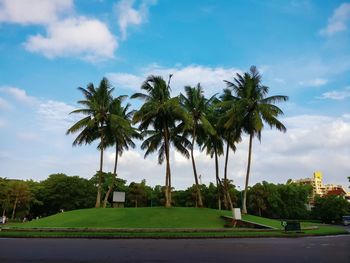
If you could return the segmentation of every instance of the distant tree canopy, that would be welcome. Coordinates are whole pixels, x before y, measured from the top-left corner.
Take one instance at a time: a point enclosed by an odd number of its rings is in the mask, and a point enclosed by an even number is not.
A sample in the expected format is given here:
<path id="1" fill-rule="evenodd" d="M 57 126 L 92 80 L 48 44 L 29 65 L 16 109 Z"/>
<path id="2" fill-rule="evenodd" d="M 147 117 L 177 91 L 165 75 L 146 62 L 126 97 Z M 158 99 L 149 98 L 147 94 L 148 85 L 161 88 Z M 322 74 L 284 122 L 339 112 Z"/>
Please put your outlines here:
<path id="1" fill-rule="evenodd" d="M 342 197 L 341 196 L 329 195 L 331 196 L 321 197 L 316 197 L 315 200 L 314 209 L 313 207 L 312 214 L 313 218 L 319 219 L 320 220 L 326 223 L 340 222 L 342 218 L 343 215 L 349 215 L 350 213 L 350 203 Z"/>
<path id="2" fill-rule="evenodd" d="M 312 190 L 311 186 L 294 184 L 295 183 L 279 184 L 274 184 L 263 181 L 262 184 L 259 183 L 249 188 L 248 209 L 249 213 L 272 218 L 296 219 L 307 218 L 309 213 L 307 210 L 306 205 Z"/>
<path id="3" fill-rule="evenodd" d="M 91 208 L 94 204 L 94 196 L 96 193 L 96 189 L 92 182 L 86 179 L 76 176 L 68 176 L 64 174 L 51 174 L 47 179 L 43 181 L 37 186 L 40 190 L 37 189 L 37 199 L 41 201 L 41 203 L 34 205 L 34 211 L 35 215 L 47 215 L 54 214 L 60 211 L 61 209 L 66 210 L 71 210 L 83 208 Z"/>
<path id="4" fill-rule="evenodd" d="M 68 176 L 64 174 L 53 174 L 41 182 L 14 180 L 0 178 L 0 205 L 2 209 L 2 213 L 8 217 L 21 218 L 32 218 L 59 213 L 61 209 L 65 211 L 94 207 L 96 192 L 96 186 L 99 180 L 99 176 L 95 175 L 90 180 L 76 176 Z M 249 213 L 270 218 L 287 219 L 301 219 L 312 218 L 321 220 L 325 222 L 339 221 L 342 215 L 350 213 L 349 204 L 346 200 L 336 197 L 315 198 L 315 207 L 312 213 L 305 208 L 312 191 L 310 186 L 294 184 L 290 181 L 285 184 L 272 184 L 264 181 L 249 187 L 248 208 Z M 112 181 L 114 182 L 113 191 L 120 191 L 126 193 L 125 207 L 140 207 L 163 206 L 165 201 L 165 187 L 158 185 L 151 187 L 144 181 L 127 183 L 125 179 L 115 178 L 113 173 L 105 173 L 101 186 L 101 194 L 104 195 L 109 190 Z M 199 207 L 197 187 L 195 184 L 186 189 L 178 190 L 172 189 L 172 205 L 179 207 Z M 203 184 L 199 185 L 202 196 L 203 207 L 219 209 L 218 196 L 220 192 L 215 184 L 211 183 L 207 186 Z M 243 191 L 238 191 L 231 181 L 228 181 L 229 193 L 234 207 L 242 207 Z M 107 207 L 112 207 L 112 194 L 107 198 Z M 223 206 L 224 198 L 220 198 Z"/>

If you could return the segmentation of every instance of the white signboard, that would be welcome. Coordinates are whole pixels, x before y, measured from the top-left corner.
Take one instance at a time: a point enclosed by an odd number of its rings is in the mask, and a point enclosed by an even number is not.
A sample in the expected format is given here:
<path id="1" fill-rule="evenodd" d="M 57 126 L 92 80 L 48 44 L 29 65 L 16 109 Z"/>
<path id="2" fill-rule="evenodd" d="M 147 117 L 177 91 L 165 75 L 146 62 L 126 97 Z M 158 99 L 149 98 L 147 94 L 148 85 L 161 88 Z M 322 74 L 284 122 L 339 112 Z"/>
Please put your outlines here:
<path id="1" fill-rule="evenodd" d="M 237 220 L 241 220 L 242 219 L 241 215 L 241 211 L 240 208 L 234 208 L 233 214 L 233 218 Z"/>
<path id="2" fill-rule="evenodd" d="M 115 202 L 124 203 L 125 201 L 125 192 L 113 192 L 113 202 Z"/>

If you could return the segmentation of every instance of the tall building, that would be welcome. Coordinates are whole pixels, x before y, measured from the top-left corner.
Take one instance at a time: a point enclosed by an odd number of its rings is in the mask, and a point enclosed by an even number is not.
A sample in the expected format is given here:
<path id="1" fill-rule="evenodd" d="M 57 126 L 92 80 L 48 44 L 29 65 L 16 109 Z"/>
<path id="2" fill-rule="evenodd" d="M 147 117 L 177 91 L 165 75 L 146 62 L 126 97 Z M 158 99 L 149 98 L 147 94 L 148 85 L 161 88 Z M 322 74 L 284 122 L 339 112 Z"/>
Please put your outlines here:
<path id="1" fill-rule="evenodd" d="M 294 182 L 296 183 L 308 185 L 311 185 L 313 189 L 313 193 L 312 198 L 313 198 L 317 195 L 322 196 L 326 194 L 326 187 L 324 186 L 322 181 L 323 177 L 322 172 L 318 171 L 317 171 L 313 173 L 313 177 L 312 178 L 308 178 L 296 180 Z"/>
<path id="2" fill-rule="evenodd" d="M 306 185 L 311 185 L 313 190 L 312 195 L 309 200 L 309 205 L 313 206 L 315 196 L 318 195 L 316 196 L 336 195 L 342 196 L 346 199 L 350 201 L 350 193 L 345 191 L 342 185 L 338 185 L 330 184 L 323 185 L 323 177 L 322 173 L 323 172 L 317 171 L 313 173 L 313 177 L 309 178 L 301 179 L 293 181 L 293 182 Z"/>

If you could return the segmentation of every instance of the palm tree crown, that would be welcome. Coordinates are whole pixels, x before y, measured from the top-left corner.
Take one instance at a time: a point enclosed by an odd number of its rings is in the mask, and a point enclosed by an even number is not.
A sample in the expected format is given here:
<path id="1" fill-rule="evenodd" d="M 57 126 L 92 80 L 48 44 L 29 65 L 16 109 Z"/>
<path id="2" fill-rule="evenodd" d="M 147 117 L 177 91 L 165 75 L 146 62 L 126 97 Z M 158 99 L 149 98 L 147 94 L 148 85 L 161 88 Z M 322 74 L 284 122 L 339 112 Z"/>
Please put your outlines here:
<path id="1" fill-rule="evenodd" d="M 187 128 L 187 132 L 190 132 L 192 137 L 191 149 L 191 157 L 194 176 L 197 193 L 198 203 L 198 207 L 203 207 L 203 203 L 199 185 L 197 171 L 194 156 L 194 151 L 193 151 L 198 135 L 199 131 L 202 130 L 206 133 L 212 134 L 216 133 L 206 116 L 207 109 L 213 100 L 215 95 L 208 99 L 205 98 L 204 93 L 202 88 L 199 83 L 196 87 L 185 86 L 185 92 L 186 96 L 180 93 L 180 98 L 181 104 L 188 113 L 189 117 L 189 127 Z"/>
<path id="2" fill-rule="evenodd" d="M 278 95 L 266 97 L 269 91 L 269 87 L 262 85 L 261 80 L 261 76 L 255 66 L 251 66 L 249 74 L 245 72 L 243 76 L 237 73 L 237 75 L 233 82 L 225 81 L 229 89 L 232 89 L 235 94 L 236 95 L 231 97 L 236 101 L 236 106 L 231 110 L 236 112 L 236 116 L 233 120 L 238 120 L 244 132 L 257 136 L 260 141 L 261 139 L 261 132 L 264 126 L 264 122 L 268 124 L 271 128 L 274 127 L 281 131 L 285 132 L 287 128 L 276 118 L 280 115 L 283 115 L 283 111 L 272 103 L 274 103 L 288 100 L 288 96 Z M 229 126 L 230 124 L 230 120 L 224 125 Z"/>
<path id="3" fill-rule="evenodd" d="M 281 131 L 285 132 L 286 128 L 277 118 L 278 116 L 283 115 L 283 111 L 273 103 L 289 100 L 287 96 L 279 95 L 267 97 L 270 88 L 261 84 L 261 76 L 255 66 L 252 66 L 249 73 L 245 73 L 242 75 L 237 73 L 234 82 L 225 81 L 228 88 L 234 92 L 235 96 L 233 96 L 235 103 L 234 107 L 230 111 L 228 121 L 224 124 L 228 127 L 231 126 L 236 122 L 240 128 L 249 135 L 249 146 L 247 172 L 243 202 L 243 213 L 247 213 L 246 204 L 246 199 L 249 179 L 252 147 L 252 142 L 254 135 L 261 141 L 261 132 L 264 126 L 264 123 Z"/>
<path id="4" fill-rule="evenodd" d="M 110 116 L 110 111 L 109 113 L 110 106 L 113 100 L 112 93 L 113 89 L 106 78 L 103 78 L 96 89 L 92 83 L 88 84 L 86 89 L 81 87 L 78 88 L 83 94 L 85 98 L 77 102 L 84 107 L 73 111 L 70 113 L 86 115 L 87 116 L 80 120 L 67 130 L 66 134 L 80 132 L 74 141 L 72 145 L 82 145 L 83 143 L 88 144 L 92 143 L 96 139 L 100 138 L 100 159 L 99 180 L 95 207 L 100 207 L 102 177 L 103 171 L 103 154 L 105 139 L 104 137 L 107 129 Z"/>
<path id="5" fill-rule="evenodd" d="M 115 146 L 115 158 L 114 165 L 113 176 L 103 202 L 103 207 L 105 208 L 107 204 L 108 199 L 114 187 L 116 181 L 118 160 L 118 156 L 122 156 L 123 152 L 131 147 L 131 148 L 135 148 L 134 138 L 138 139 L 142 139 L 142 137 L 136 128 L 131 125 L 131 119 L 135 111 L 129 111 L 130 105 L 128 103 L 125 107 L 121 104 L 127 96 L 120 96 L 112 100 L 109 111 L 110 113 L 110 118 L 108 119 L 104 145 L 109 146 Z"/>
<path id="6" fill-rule="evenodd" d="M 173 142 L 174 146 L 181 152 L 186 155 L 186 150 L 183 146 L 181 138 L 177 136 L 179 130 L 176 125 L 180 122 L 186 122 L 186 115 L 183 109 L 179 105 L 179 98 L 177 97 L 172 98 L 170 94 L 170 86 L 169 88 L 170 78 L 167 84 L 162 77 L 156 76 L 149 76 L 140 88 L 147 93 L 136 93 L 130 97 L 135 98 L 143 99 L 145 102 L 138 111 L 134 114 L 133 121 L 135 123 L 139 123 L 139 128 L 144 136 L 148 136 L 141 147 L 146 150 L 145 157 L 149 154 L 159 149 L 158 156 L 159 163 L 162 163 L 165 157 L 166 163 L 166 177 L 165 184 L 166 188 L 165 192 L 166 206 L 171 207 L 171 178 L 169 148 L 170 150 L 170 143 Z"/>

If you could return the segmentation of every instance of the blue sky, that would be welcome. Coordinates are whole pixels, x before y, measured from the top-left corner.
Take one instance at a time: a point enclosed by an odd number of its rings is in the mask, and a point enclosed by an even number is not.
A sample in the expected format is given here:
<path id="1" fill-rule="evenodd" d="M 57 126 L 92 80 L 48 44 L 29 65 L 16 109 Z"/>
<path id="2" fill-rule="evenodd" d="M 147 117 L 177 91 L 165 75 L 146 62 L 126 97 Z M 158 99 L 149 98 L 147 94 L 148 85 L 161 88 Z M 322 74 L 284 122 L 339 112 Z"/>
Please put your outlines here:
<path id="1" fill-rule="evenodd" d="M 92 82 L 97 83 L 106 75 L 115 86 L 115 95 L 130 94 L 138 90 L 143 80 L 150 74 L 159 74 L 166 78 L 170 74 L 174 74 L 172 88 L 174 95 L 182 91 L 184 85 L 195 85 L 200 81 L 208 96 L 221 91 L 224 87 L 223 79 L 231 80 L 235 73 L 247 71 L 251 65 L 257 65 L 263 76 L 263 82 L 270 87 L 271 94 L 281 94 L 290 96 L 290 102 L 279 105 L 285 112 L 284 120 L 289 131 L 284 135 L 266 128 L 261 144 L 256 140 L 252 171 L 252 183 L 261 181 L 284 182 L 289 178 L 296 179 L 310 176 L 315 169 L 323 171 L 326 183 L 338 183 L 347 186 L 350 167 L 350 103 L 350 2 L 342 1 L 281 0 L 261 1 L 255 0 L 217 1 L 125 0 L 113 1 L 93 0 L 89 1 L 57 0 L 0 0 L 0 177 L 42 180 L 51 173 L 60 172 L 89 178 L 98 168 L 98 154 L 94 145 L 78 148 L 71 148 L 72 136 L 65 136 L 65 130 L 77 119 L 67 114 L 76 107 L 81 95 L 76 88 Z M 145 179 L 151 184 L 163 184 L 164 167 L 156 165 L 156 155 L 144 161 L 141 149 L 134 149 L 121 158 L 120 176 L 130 181 Z M 190 162 L 173 152 L 174 187 L 183 188 L 193 184 Z M 230 157 L 230 175 L 236 184 L 243 185 L 247 146 L 244 139 L 235 155 Z M 197 152 L 200 172 L 205 183 L 213 180 L 213 162 L 202 153 Z M 112 168 L 113 153 L 112 149 L 107 153 L 106 172 Z M 134 166 L 136 161 L 144 168 L 142 172 Z M 139 107 L 139 102 L 131 101 L 135 108 Z"/>

